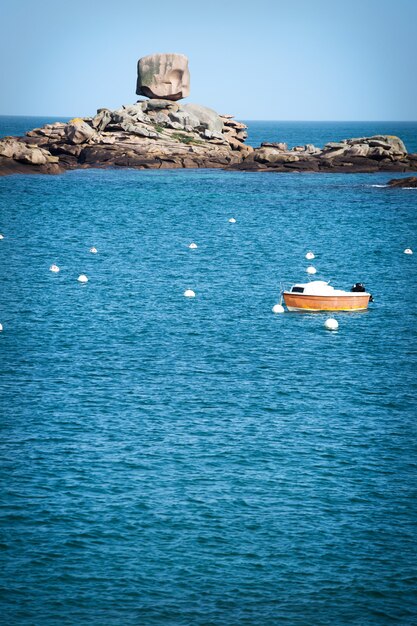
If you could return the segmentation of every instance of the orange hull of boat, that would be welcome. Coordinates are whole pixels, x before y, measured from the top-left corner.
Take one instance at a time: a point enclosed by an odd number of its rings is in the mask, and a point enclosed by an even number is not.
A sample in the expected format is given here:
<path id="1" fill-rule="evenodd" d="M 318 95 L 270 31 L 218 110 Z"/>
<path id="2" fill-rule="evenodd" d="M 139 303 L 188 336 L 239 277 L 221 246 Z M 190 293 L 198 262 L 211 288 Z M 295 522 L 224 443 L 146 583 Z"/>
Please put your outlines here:
<path id="1" fill-rule="evenodd" d="M 349 296 L 330 296 L 308 295 L 293 293 L 284 293 L 283 296 L 285 304 L 289 310 L 324 311 L 354 311 L 367 310 L 370 298 L 369 294 L 360 294 Z"/>

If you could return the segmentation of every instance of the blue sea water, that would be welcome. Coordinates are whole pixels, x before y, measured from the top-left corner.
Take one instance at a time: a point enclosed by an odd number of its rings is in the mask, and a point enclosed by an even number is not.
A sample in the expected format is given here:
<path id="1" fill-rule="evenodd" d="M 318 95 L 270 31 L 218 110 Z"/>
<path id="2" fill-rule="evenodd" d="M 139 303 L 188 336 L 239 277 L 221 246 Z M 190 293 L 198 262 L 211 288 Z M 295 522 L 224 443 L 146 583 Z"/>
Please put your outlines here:
<path id="1" fill-rule="evenodd" d="M 11 136 L 22 136 L 27 132 L 35 128 L 43 127 L 43 125 L 61 121 L 65 122 L 72 118 L 48 116 L 0 116 L 0 137 Z"/>
<path id="2" fill-rule="evenodd" d="M 417 250 L 417 190 L 384 188 L 390 174 L 274 174 L 197 170 L 150 171 L 78 170 L 58 176 L 13 176 L 0 178 L 0 278 L 3 292 L 0 302 L 0 398 L 2 435 L 0 543 L 2 564 L 1 616 L 6 625 L 228 625 L 409 625 L 417 622 L 416 399 L 417 328 L 416 255 L 404 255 L 406 246 Z M 315 251 L 318 277 L 344 289 L 363 280 L 376 299 L 367 313 L 338 314 L 339 332 L 324 331 L 325 314 L 272 313 L 281 285 L 306 279 L 306 250 Z M 187 287 L 197 292 L 194 300 L 182 297 Z M 62 268 L 56 276 L 47 270 L 53 262 Z M 76 281 L 82 272 L 90 278 L 84 286 Z M 321 127 L 314 132 L 328 136 L 334 130 Z M 277 124 L 275 137 L 284 139 Z M 98 255 L 87 252 L 95 244 Z"/>
<path id="3" fill-rule="evenodd" d="M 248 136 L 247 143 L 254 146 L 258 146 L 265 141 L 286 142 L 290 147 L 311 143 L 322 148 L 327 141 L 338 141 L 349 138 L 379 135 L 395 135 L 400 137 L 405 143 L 408 152 L 413 153 L 417 152 L 417 122 L 314 122 L 244 121 L 248 126 Z"/>

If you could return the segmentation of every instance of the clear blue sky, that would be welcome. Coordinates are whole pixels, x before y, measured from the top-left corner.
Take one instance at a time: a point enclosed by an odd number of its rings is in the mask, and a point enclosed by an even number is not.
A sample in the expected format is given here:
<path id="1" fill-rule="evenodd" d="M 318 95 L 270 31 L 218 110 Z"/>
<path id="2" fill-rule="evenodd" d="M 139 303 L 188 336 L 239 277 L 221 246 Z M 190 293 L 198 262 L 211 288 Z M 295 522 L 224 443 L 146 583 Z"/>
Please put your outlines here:
<path id="1" fill-rule="evenodd" d="M 210 106 L 222 113 L 231 113 L 242 119 L 312 120 L 417 120 L 417 0 L 210 0 L 199 2 L 195 0 L 70 0 L 2 0 L 0 7 L 0 59 L 1 75 L 0 114 L 33 115 L 91 115 L 100 107 L 118 108 L 123 103 L 135 102 L 136 59 L 153 52 L 182 52 L 190 58 L 191 94 L 187 100 Z"/>

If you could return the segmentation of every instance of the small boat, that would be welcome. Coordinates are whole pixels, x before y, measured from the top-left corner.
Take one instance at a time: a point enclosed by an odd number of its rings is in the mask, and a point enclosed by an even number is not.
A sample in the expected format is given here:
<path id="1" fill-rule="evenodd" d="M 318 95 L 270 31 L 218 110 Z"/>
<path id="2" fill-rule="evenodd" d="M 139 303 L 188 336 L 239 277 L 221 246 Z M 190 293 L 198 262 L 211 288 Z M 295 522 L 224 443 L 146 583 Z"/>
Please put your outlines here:
<path id="1" fill-rule="evenodd" d="M 371 294 L 366 291 L 365 286 L 361 283 L 357 283 L 352 287 L 351 291 L 345 291 L 336 289 L 327 282 L 318 280 L 305 283 L 294 284 L 289 291 L 284 290 L 282 293 L 285 304 L 289 311 L 359 311 L 368 309 L 368 303 L 373 301 Z"/>

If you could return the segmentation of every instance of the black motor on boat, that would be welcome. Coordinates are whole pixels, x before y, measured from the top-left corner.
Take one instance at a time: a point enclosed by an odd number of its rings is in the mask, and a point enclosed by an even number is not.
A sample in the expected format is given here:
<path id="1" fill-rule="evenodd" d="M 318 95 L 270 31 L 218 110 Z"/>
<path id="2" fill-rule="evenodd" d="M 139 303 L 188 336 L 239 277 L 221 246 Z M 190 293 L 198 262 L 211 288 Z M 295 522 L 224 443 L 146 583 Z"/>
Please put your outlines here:
<path id="1" fill-rule="evenodd" d="M 351 289 L 351 292 L 366 292 L 366 289 L 364 284 L 358 282 L 353 285 Z M 369 302 L 374 302 L 373 296 L 371 294 L 370 297 Z"/>

